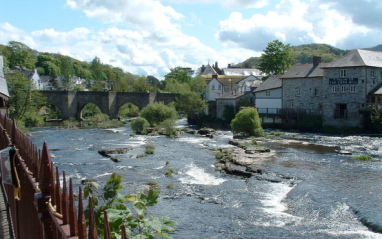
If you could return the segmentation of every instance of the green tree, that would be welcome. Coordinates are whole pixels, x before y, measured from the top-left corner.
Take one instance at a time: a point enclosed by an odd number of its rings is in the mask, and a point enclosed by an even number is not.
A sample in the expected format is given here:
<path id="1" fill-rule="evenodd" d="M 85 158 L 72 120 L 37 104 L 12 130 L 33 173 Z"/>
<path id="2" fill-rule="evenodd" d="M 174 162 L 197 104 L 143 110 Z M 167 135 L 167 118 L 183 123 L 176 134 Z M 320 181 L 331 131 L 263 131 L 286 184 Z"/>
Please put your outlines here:
<path id="1" fill-rule="evenodd" d="M 199 94 L 195 92 L 190 92 L 188 93 L 182 94 L 178 97 L 176 99 L 175 106 L 178 112 L 185 113 L 183 114 L 189 115 L 197 113 L 203 113 L 206 107 L 206 104 Z"/>
<path id="2" fill-rule="evenodd" d="M 8 62 L 10 67 L 17 66 L 25 67 L 29 69 L 34 69 L 35 67 L 35 62 L 36 60 L 34 56 L 31 48 L 30 48 L 26 45 L 20 42 L 14 41 L 10 41 L 7 46 L 8 51 L 7 51 L 9 55 L 7 55 Z"/>
<path id="3" fill-rule="evenodd" d="M 180 83 L 187 83 L 191 80 L 191 76 L 189 75 L 188 71 L 181 67 L 178 67 L 171 69 L 169 73 L 166 75 L 164 81 L 165 87 L 168 82 L 171 83 L 177 82 Z"/>
<path id="4" fill-rule="evenodd" d="M 177 113 L 175 109 L 171 107 L 167 106 L 162 103 L 152 103 L 143 108 L 141 112 L 140 113 L 140 117 L 144 118 L 149 122 L 151 126 L 155 126 L 158 125 L 167 119 L 176 119 L 177 117 Z"/>
<path id="5" fill-rule="evenodd" d="M 147 77 L 142 76 L 140 77 L 134 81 L 133 88 L 133 92 L 136 92 L 145 93 L 149 91 L 150 91 L 151 87 L 148 83 Z"/>
<path id="6" fill-rule="evenodd" d="M 264 73 L 271 75 L 281 75 L 292 66 L 294 59 L 292 50 L 290 44 L 284 45 L 280 40 L 275 40 L 269 43 L 260 58 L 260 63 L 257 67 Z"/>
<path id="7" fill-rule="evenodd" d="M 105 81 L 107 77 L 105 73 L 104 74 L 104 69 L 103 65 L 98 57 L 95 57 L 90 64 L 90 69 L 92 73 L 92 80 L 93 78 L 96 82 L 96 85 L 93 90 L 101 90 L 105 89 Z"/>
<path id="8" fill-rule="evenodd" d="M 142 117 L 138 117 L 132 121 L 131 126 L 133 130 L 137 133 L 141 134 L 145 134 L 147 133 L 147 129 L 150 125 L 148 121 L 144 118 Z"/>
<path id="9" fill-rule="evenodd" d="M 191 80 L 189 82 L 189 86 L 191 91 L 201 94 L 205 89 L 207 84 L 204 78 L 200 76 L 198 76 L 191 78 Z"/>
<path id="10" fill-rule="evenodd" d="M 46 100 L 42 96 L 41 92 L 34 90 L 32 82 L 25 78 L 23 74 L 16 72 L 17 73 L 7 76 L 7 80 L 9 91 L 11 96 L 9 100 L 9 107 L 10 117 L 14 118 L 18 120 L 24 121 L 29 119 L 30 124 L 26 126 L 38 126 L 36 125 L 32 125 L 32 122 L 39 124 L 43 117 L 38 115 L 40 108 L 46 104 Z"/>
<path id="11" fill-rule="evenodd" d="M 72 82 L 70 82 L 72 76 L 73 78 L 74 74 L 73 63 L 70 57 L 65 57 L 63 58 L 62 58 L 60 66 L 61 66 L 61 75 L 63 82 L 63 84 L 64 88 L 68 89 L 72 89 L 73 87 Z"/>
<path id="12" fill-rule="evenodd" d="M 263 131 L 259 117 L 258 113 L 256 109 L 252 107 L 246 107 L 241 110 L 238 113 L 233 120 L 232 120 L 230 125 L 232 129 L 233 133 L 243 133 L 248 135 L 257 137 L 262 135 Z"/>

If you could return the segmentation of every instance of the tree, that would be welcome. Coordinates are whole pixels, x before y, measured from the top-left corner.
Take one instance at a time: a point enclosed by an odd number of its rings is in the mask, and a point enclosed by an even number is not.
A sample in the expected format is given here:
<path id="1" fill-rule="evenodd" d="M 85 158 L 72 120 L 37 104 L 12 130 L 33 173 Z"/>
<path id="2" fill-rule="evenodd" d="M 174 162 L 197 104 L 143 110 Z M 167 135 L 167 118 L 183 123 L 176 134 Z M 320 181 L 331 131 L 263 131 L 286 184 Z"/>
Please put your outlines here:
<path id="1" fill-rule="evenodd" d="M 32 82 L 25 78 L 22 73 L 16 72 L 16 73 L 8 76 L 7 79 L 9 90 L 11 97 L 9 100 L 9 105 L 10 117 L 14 118 L 20 121 L 29 122 L 27 126 L 37 126 L 42 122 L 42 117 L 38 113 L 40 108 L 46 104 L 46 100 L 42 96 L 41 92 L 34 90 Z"/>
<path id="2" fill-rule="evenodd" d="M 172 83 L 176 82 L 181 83 L 187 83 L 191 80 L 191 76 L 189 75 L 188 71 L 181 67 L 177 67 L 170 70 L 170 73 L 166 74 L 165 77 L 164 83 L 166 87 L 166 85 L 168 82 L 172 82 Z"/>
<path id="3" fill-rule="evenodd" d="M 188 115 L 195 113 L 203 113 L 206 107 L 206 104 L 198 93 L 194 92 L 190 92 L 188 93 L 183 94 L 176 98 L 175 106 L 177 110 L 178 111 Z"/>
<path id="4" fill-rule="evenodd" d="M 72 87 L 72 82 L 70 82 L 71 77 L 74 75 L 74 72 L 72 60 L 68 57 L 64 57 L 61 61 L 61 65 L 60 63 L 61 69 L 61 74 L 64 88 L 69 89 L 73 88 Z"/>
<path id="5" fill-rule="evenodd" d="M 205 89 L 207 84 L 204 78 L 200 76 L 197 76 L 190 79 L 189 84 L 191 91 L 201 94 Z"/>
<path id="6" fill-rule="evenodd" d="M 140 113 L 140 117 L 144 118 L 149 122 L 151 126 L 155 126 L 158 125 L 164 121 L 168 119 L 176 119 L 177 117 L 177 113 L 175 109 L 171 107 L 167 106 L 162 103 L 153 103 L 148 105 L 144 108 L 142 110 Z"/>
<path id="7" fill-rule="evenodd" d="M 246 107 L 239 111 L 238 113 L 233 120 L 232 120 L 230 125 L 232 129 L 233 133 L 242 133 L 246 134 L 250 136 L 255 136 L 257 137 L 262 135 L 263 131 L 259 117 L 258 113 L 256 109 L 252 107 Z"/>
<path id="8" fill-rule="evenodd" d="M 7 56 L 9 63 L 9 67 L 16 66 L 25 67 L 29 69 L 34 69 L 35 65 L 35 57 L 33 56 L 32 49 L 30 48 L 26 45 L 20 42 L 14 41 L 10 41 L 7 46 L 8 51 L 7 51 L 9 55 Z"/>
<path id="9" fill-rule="evenodd" d="M 284 45 L 280 40 L 275 40 L 269 43 L 260 58 L 260 63 L 258 67 L 262 72 L 271 75 L 275 74 L 276 75 L 282 75 L 288 69 L 292 66 L 294 59 L 292 50 L 290 44 Z"/>

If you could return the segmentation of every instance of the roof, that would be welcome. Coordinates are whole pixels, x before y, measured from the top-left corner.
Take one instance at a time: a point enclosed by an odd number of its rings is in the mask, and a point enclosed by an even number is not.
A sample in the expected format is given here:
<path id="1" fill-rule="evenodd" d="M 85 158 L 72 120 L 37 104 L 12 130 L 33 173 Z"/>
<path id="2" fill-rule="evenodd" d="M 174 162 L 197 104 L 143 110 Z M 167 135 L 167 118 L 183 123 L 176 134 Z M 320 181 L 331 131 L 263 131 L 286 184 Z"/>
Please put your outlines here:
<path id="1" fill-rule="evenodd" d="M 202 75 L 217 75 L 217 72 L 212 68 L 210 64 L 208 64 L 205 69 L 201 74 Z"/>
<path id="2" fill-rule="evenodd" d="M 382 83 L 380 84 L 373 90 L 368 94 L 370 95 L 382 95 Z"/>
<path id="3" fill-rule="evenodd" d="M 281 76 L 276 75 L 272 75 L 261 84 L 254 92 L 258 92 L 273 89 L 280 88 L 282 87 L 282 83 Z"/>
<path id="4" fill-rule="evenodd" d="M 323 77 L 323 70 L 322 68 L 326 66 L 329 63 L 319 63 L 318 65 L 308 64 L 297 64 L 293 66 L 285 73 L 280 78 L 284 79 L 299 78 L 306 78 Z"/>
<path id="5" fill-rule="evenodd" d="M 262 74 L 262 72 L 258 69 L 252 68 L 254 69 L 248 68 L 223 68 L 222 70 L 224 75 L 231 75 L 229 76 L 236 75 L 247 76 L 252 75 L 261 76 Z"/>
<path id="6" fill-rule="evenodd" d="M 0 55 L 0 94 L 7 98 L 11 97 L 9 95 L 9 93 L 7 83 L 7 82 L 4 75 L 4 70 L 3 57 L 4 56 Z"/>
<path id="7" fill-rule="evenodd" d="M 216 100 L 234 100 L 243 96 L 246 93 L 238 92 L 232 92 L 225 94 L 216 98 Z"/>
<path id="8" fill-rule="evenodd" d="M 337 60 L 332 62 L 325 66 L 325 68 L 351 67 L 364 66 L 378 67 L 382 67 L 382 52 L 374 51 L 367 50 L 357 49 Z"/>

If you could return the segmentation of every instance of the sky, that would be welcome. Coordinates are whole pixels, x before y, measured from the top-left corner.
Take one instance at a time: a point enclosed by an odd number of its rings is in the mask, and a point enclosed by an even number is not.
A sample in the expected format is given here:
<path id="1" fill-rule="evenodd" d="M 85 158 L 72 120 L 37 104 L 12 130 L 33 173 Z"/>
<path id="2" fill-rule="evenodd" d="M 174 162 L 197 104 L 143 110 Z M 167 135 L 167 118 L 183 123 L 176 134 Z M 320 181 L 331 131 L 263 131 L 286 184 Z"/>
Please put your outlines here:
<path id="1" fill-rule="evenodd" d="M 21 0 L 0 0 L 0 44 L 7 45 L 9 41 L 19 41 L 40 52 L 58 53 L 89 62 L 98 57 L 102 63 L 121 68 L 125 71 L 138 75 L 151 75 L 161 79 L 174 67 L 190 67 L 195 70 L 202 65 L 218 63 L 219 68 L 227 67 L 227 64 L 237 64 L 251 57 L 260 56 L 268 43 L 277 39 L 292 46 L 314 43 L 325 43 L 344 50 L 371 47 L 382 44 L 382 1 L 377 0 L 199 0 Z"/>

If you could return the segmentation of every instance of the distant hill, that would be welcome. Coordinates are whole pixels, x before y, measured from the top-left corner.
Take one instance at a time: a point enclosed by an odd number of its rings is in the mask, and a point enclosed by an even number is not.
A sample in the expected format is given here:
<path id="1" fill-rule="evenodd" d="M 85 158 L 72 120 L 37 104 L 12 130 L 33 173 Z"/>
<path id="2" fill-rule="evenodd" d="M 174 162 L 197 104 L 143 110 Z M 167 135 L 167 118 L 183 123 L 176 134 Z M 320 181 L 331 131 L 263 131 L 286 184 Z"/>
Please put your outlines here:
<path id="1" fill-rule="evenodd" d="M 330 62 L 337 59 L 341 57 L 349 52 L 349 50 L 342 50 L 326 44 L 307 44 L 305 45 L 293 46 L 291 47 L 295 57 L 295 63 L 302 63 L 300 64 L 312 63 L 313 56 L 319 56 L 322 58 L 322 62 Z M 257 68 L 259 61 L 260 57 L 252 57 L 244 61 L 233 66 L 236 67 L 251 68 Z M 378 50 L 382 51 L 382 45 L 369 49 L 372 50 Z"/>
<path id="2" fill-rule="evenodd" d="M 382 51 L 382 45 L 380 45 L 373 47 L 369 48 L 365 48 L 368 50 L 377 51 Z"/>

